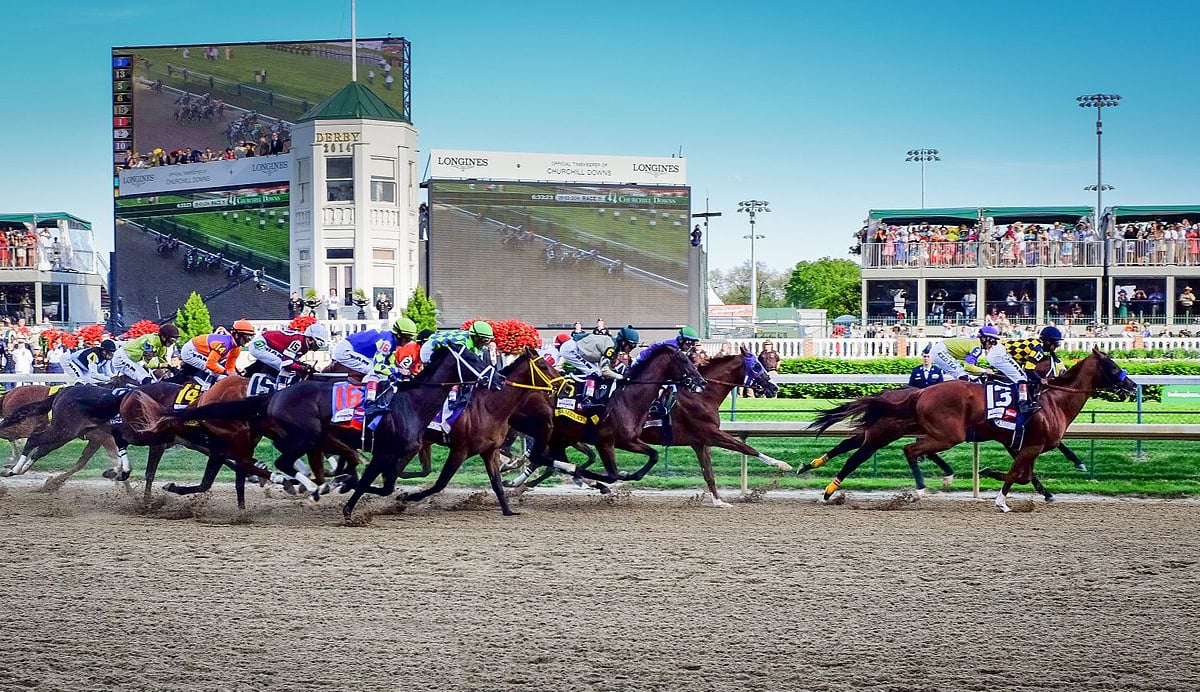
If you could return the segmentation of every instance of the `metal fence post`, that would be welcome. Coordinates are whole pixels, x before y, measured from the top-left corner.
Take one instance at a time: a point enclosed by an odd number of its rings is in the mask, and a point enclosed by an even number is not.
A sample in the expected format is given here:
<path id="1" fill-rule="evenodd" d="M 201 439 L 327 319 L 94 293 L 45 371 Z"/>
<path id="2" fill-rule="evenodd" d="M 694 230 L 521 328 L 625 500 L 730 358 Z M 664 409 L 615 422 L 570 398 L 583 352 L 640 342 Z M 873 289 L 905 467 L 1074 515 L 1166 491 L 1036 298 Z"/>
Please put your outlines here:
<path id="1" fill-rule="evenodd" d="M 1139 383 L 1136 388 L 1136 407 L 1137 423 L 1142 425 L 1143 419 L 1143 387 Z M 1136 443 L 1135 451 L 1134 460 L 1143 460 L 1145 457 L 1142 446 L 1142 440 L 1138 439 Z"/>
<path id="2" fill-rule="evenodd" d="M 972 490 L 974 499 L 979 499 L 980 495 L 980 461 L 979 442 L 975 441 L 972 446 Z"/>

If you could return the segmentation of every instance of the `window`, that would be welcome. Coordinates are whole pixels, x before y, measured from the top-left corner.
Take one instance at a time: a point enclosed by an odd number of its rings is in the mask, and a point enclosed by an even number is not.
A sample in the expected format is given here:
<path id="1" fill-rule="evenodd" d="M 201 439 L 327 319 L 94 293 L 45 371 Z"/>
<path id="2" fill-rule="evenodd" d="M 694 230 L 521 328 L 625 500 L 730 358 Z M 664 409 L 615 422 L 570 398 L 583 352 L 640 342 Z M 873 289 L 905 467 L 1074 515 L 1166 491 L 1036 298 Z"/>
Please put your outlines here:
<path id="1" fill-rule="evenodd" d="M 354 202 L 353 157 L 331 157 L 326 159 L 326 175 L 327 201 L 334 202 Z"/>
<path id="2" fill-rule="evenodd" d="M 47 321 L 64 322 L 69 320 L 68 299 L 69 293 L 65 286 L 60 284 L 41 284 L 42 300 L 42 318 Z"/>
<path id="3" fill-rule="evenodd" d="M 311 158 L 301 158 L 299 161 L 298 186 L 298 202 L 301 204 L 307 203 L 309 191 L 311 184 L 312 162 Z"/>
<path id="4" fill-rule="evenodd" d="M 372 258 L 375 260 L 395 261 L 395 249 L 388 249 L 374 248 L 372 251 Z"/>
<path id="5" fill-rule="evenodd" d="M 326 260 L 352 260 L 354 257 L 354 252 L 353 248 L 326 248 Z"/>
<path id="6" fill-rule="evenodd" d="M 370 183 L 371 189 L 371 202 L 396 203 L 395 160 L 388 158 L 373 158 L 371 160 L 371 179 Z"/>

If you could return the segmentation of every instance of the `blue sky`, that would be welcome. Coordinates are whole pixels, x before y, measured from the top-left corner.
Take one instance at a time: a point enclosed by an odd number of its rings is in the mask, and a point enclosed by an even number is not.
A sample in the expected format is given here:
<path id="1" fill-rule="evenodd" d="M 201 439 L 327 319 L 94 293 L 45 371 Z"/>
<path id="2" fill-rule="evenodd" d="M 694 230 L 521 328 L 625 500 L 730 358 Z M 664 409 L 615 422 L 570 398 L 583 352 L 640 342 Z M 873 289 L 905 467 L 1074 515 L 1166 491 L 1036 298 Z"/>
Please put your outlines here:
<path id="1" fill-rule="evenodd" d="M 413 118 L 423 153 L 438 148 L 668 156 L 683 149 L 697 203 L 726 214 L 712 223 L 712 267 L 729 267 L 749 258 L 748 221 L 735 211 L 739 199 L 768 199 L 774 212 L 759 218 L 757 256 L 775 269 L 824 256 L 842 257 L 868 208 L 920 207 L 920 167 L 904 161 L 906 149 L 939 148 L 944 160 L 926 168 L 926 206 L 1094 204 L 1095 160 L 1094 111 L 1075 107 L 1075 95 L 1099 92 L 1122 94 L 1121 107 L 1105 111 L 1104 181 L 1116 186 L 1104 204 L 1200 203 L 1199 54 L 1192 32 L 1200 16 L 1197 3 L 1159 2 L 854 3 L 819 5 L 756 2 L 558 3 L 358 1 L 359 35 L 402 35 L 413 43 Z M 2 115 L 6 136 L 0 212 L 63 210 L 93 221 L 100 237 L 111 237 L 109 47 L 127 45 L 338 38 L 350 35 L 349 1 L 103 3 L 64 0 L 7 6 Z"/>

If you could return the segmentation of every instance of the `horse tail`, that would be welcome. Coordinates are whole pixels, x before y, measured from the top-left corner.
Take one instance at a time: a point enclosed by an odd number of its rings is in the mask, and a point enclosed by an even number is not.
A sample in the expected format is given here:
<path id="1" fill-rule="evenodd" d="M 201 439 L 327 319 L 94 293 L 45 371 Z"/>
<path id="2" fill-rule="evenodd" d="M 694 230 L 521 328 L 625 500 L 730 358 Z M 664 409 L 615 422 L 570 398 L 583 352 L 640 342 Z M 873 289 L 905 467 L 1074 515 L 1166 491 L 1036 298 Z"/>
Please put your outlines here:
<path id="1" fill-rule="evenodd" d="M 166 416 L 176 420 L 186 421 L 195 420 L 238 420 L 247 421 L 265 416 L 271 395 L 267 394 L 235 401 L 216 403 L 167 413 Z"/>
<path id="2" fill-rule="evenodd" d="M 133 390 L 127 395 L 127 399 L 135 408 L 137 416 L 127 417 L 125 422 L 134 430 L 143 435 L 157 435 L 172 429 L 176 424 L 174 419 L 168 415 L 165 415 L 162 408 L 155 399 L 146 393 L 139 390 Z"/>
<path id="3" fill-rule="evenodd" d="M 899 400 L 894 400 L 894 391 L 890 390 L 882 393 L 859 398 L 820 413 L 812 426 L 821 434 L 835 424 L 844 421 L 858 419 L 852 426 L 854 433 L 861 433 L 874 422 L 887 418 L 911 418 L 915 417 L 917 394 L 923 390 L 914 389 L 911 394 Z"/>
<path id="4" fill-rule="evenodd" d="M 0 429 L 4 429 L 22 422 L 31 418 L 48 415 L 59 392 L 57 392 L 41 400 L 29 403 L 17 409 L 7 416 L 0 420 Z"/>
<path id="5" fill-rule="evenodd" d="M 820 413 L 811 427 L 817 430 L 819 435 L 837 423 L 862 417 L 869 406 L 869 397 L 861 397 Z M 861 427 L 861 423 L 855 425 L 856 430 Z"/>

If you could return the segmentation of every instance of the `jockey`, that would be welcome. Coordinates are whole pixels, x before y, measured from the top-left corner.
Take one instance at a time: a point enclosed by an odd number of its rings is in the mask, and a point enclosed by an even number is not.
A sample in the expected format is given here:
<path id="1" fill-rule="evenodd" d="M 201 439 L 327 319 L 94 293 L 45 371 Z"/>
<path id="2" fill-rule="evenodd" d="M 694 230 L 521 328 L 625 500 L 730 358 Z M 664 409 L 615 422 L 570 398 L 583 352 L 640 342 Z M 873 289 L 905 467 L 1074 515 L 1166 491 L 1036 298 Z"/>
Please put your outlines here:
<path id="1" fill-rule="evenodd" d="M 414 322 L 409 318 L 401 316 L 394 322 L 390 336 L 394 338 L 394 345 L 386 346 L 384 340 L 380 340 L 375 343 L 376 353 L 368 367 L 364 381 L 366 385 L 365 410 L 368 416 L 386 408 L 389 397 L 379 397 L 379 381 L 386 381 L 389 387 L 392 381 L 402 381 L 410 379 L 420 371 L 422 365 L 421 352 L 423 345 L 434 332 L 430 329 L 418 333 Z"/>
<path id="2" fill-rule="evenodd" d="M 1038 337 L 1011 341 L 1004 345 L 1006 353 L 1022 370 L 1022 374 L 1030 377 L 1028 384 L 1024 387 L 1026 396 L 1019 399 L 1024 403 L 1022 413 L 1030 414 L 1041 407 L 1037 404 L 1038 386 L 1043 378 L 1036 371 L 1037 366 L 1044 360 L 1049 359 L 1050 369 L 1046 376 L 1051 377 L 1060 374 L 1065 367 L 1055 352 L 1062 338 L 1061 330 L 1053 326 L 1048 326 L 1042 329 Z M 1025 386 L 1026 380 L 1020 380 L 1021 384 Z"/>
<path id="3" fill-rule="evenodd" d="M 564 365 L 563 372 L 579 382 L 586 382 L 584 393 L 585 406 L 589 402 L 595 403 L 594 397 L 598 379 L 612 381 L 625 378 L 612 367 L 619 354 L 630 352 L 640 342 L 640 337 L 631 325 L 620 329 L 615 338 L 605 334 L 590 334 L 578 340 L 567 340 L 562 343 L 559 350 L 561 361 Z"/>
<path id="4" fill-rule="evenodd" d="M 79 350 L 75 352 L 68 358 L 63 359 L 62 363 L 65 372 L 72 376 L 77 383 L 96 385 L 104 385 L 110 383 L 117 374 L 113 366 L 112 360 L 118 348 L 115 342 L 110 339 L 104 339 L 99 346 Z"/>
<path id="5" fill-rule="evenodd" d="M 655 346 L 668 345 L 673 346 L 691 358 L 693 355 L 700 338 L 697 332 L 689 326 L 683 326 L 675 336 L 670 339 L 657 343 L 642 351 L 634 362 L 634 364 L 641 362 L 648 354 L 655 350 Z"/>
<path id="6" fill-rule="evenodd" d="M 213 382 L 227 375 L 237 374 L 236 362 L 240 354 L 241 347 L 246 345 L 255 334 L 254 326 L 247 320 L 241 319 L 234 323 L 230 334 L 216 333 L 198 336 L 185 343 L 179 352 L 182 364 L 180 378 L 191 378 L 206 388 Z"/>
<path id="7" fill-rule="evenodd" d="M 131 373 L 131 378 L 143 384 L 153 380 L 150 370 L 159 369 L 168 367 L 168 350 L 177 340 L 180 334 L 176 326 L 168 323 L 159 328 L 159 332 L 145 335 L 123 343 L 114 358 L 114 368 Z"/>
<path id="8" fill-rule="evenodd" d="M 990 374 L 994 372 L 977 364 L 979 359 L 984 356 L 984 348 L 990 348 L 999 338 L 999 333 L 993 325 L 987 325 L 979 330 L 978 340 L 967 338 L 950 338 L 931 343 L 926 349 L 934 363 L 946 373 L 958 379 L 967 380 L 972 375 Z"/>
<path id="9" fill-rule="evenodd" d="M 560 350 L 563 343 L 571 340 L 571 336 L 566 333 L 561 333 L 556 337 L 553 345 L 544 347 L 538 350 L 539 355 L 550 365 L 555 365 L 561 361 L 561 357 Z"/>
<path id="10" fill-rule="evenodd" d="M 301 334 L 290 330 L 271 330 L 262 332 L 250 342 L 247 348 L 249 354 L 256 359 L 258 367 L 254 368 L 257 372 L 265 371 L 276 376 L 276 385 L 280 387 L 286 386 L 296 375 L 311 370 L 311 366 L 299 360 L 307 352 L 325 348 L 331 339 L 329 328 L 322 323 L 312 323 Z"/>
<path id="11" fill-rule="evenodd" d="M 464 346 L 482 358 L 485 362 L 489 362 L 490 358 L 484 348 L 494 340 L 494 331 L 490 324 L 481 320 L 473 323 L 468 330 L 444 330 L 433 332 L 422 346 L 419 352 L 421 363 L 428 363 L 437 349 L 450 345 Z"/>

